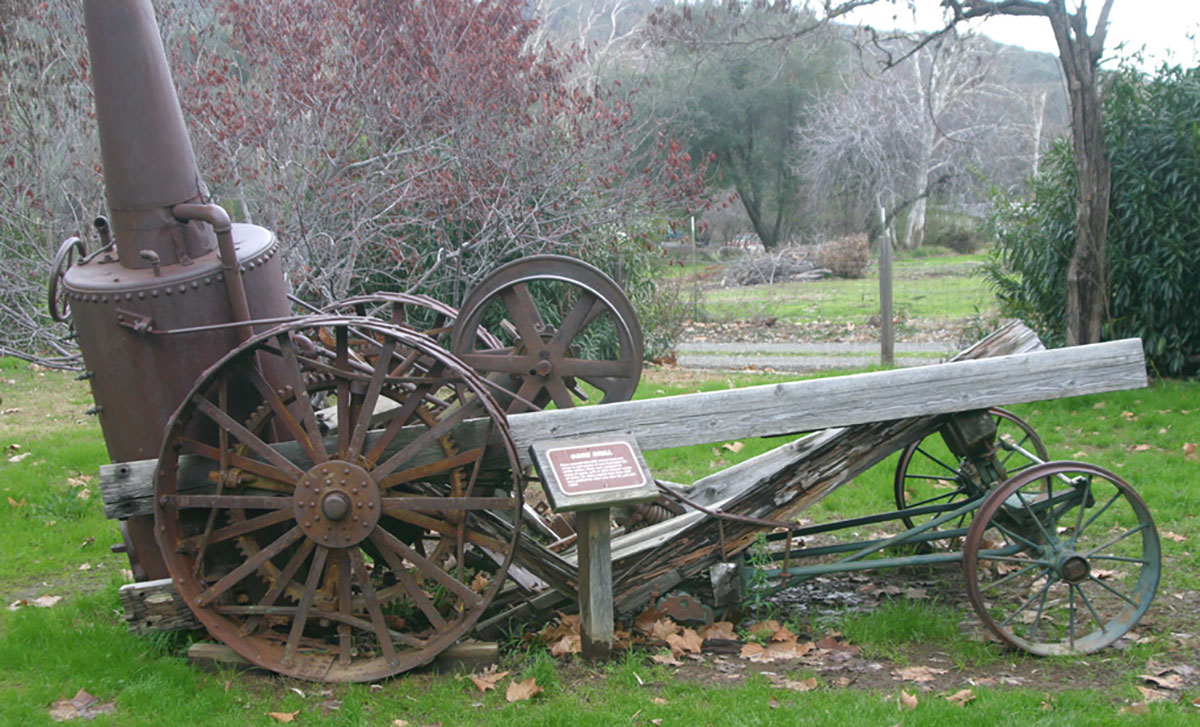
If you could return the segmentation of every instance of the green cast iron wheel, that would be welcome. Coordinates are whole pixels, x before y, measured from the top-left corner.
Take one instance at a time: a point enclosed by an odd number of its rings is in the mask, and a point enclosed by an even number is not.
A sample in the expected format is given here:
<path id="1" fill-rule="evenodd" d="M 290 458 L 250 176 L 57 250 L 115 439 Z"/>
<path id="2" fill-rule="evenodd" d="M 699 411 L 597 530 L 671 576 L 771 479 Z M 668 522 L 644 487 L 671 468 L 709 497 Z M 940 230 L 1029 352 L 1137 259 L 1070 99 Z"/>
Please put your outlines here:
<path id="1" fill-rule="evenodd" d="M 1150 606 L 1160 578 L 1160 543 L 1150 512 L 1132 487 L 1113 473 L 1088 463 L 1062 461 L 1033 466 L 991 491 L 973 519 L 964 544 L 963 563 L 968 598 L 985 627 L 1002 642 L 1037 655 L 1062 655 L 1091 653 L 1113 643 L 1132 628 Z M 1055 481 L 1053 494 L 1047 493 L 1046 479 Z"/>

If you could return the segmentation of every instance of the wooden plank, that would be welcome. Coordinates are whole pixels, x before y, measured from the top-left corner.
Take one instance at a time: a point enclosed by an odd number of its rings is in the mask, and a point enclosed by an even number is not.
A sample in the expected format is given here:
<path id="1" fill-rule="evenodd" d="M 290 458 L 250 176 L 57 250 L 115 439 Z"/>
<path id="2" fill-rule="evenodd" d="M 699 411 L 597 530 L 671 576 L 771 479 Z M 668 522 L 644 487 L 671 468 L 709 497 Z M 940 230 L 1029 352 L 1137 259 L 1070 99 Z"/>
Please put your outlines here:
<path id="1" fill-rule="evenodd" d="M 498 658 L 498 642 L 465 641 L 453 644 L 439 654 L 431 663 L 429 668 L 434 671 L 447 673 L 465 670 L 474 670 L 495 663 Z M 203 668 L 215 670 L 232 668 L 238 671 L 258 668 L 226 644 L 210 642 L 196 642 L 189 647 L 187 657 L 190 663 Z"/>
<path id="2" fill-rule="evenodd" d="M 608 657 L 612 651 L 614 633 L 610 523 L 610 508 L 598 508 L 580 511 L 576 514 L 579 560 L 579 598 L 582 653 L 585 659 L 603 659 Z"/>
<path id="3" fill-rule="evenodd" d="M 509 426 L 521 452 L 533 441 L 563 437 L 603 436 L 633 430 L 643 450 L 648 450 L 807 431 L 1030 402 L 1144 387 L 1147 383 L 1142 347 L 1138 338 L 1120 341 L 928 366 L 655 399 L 615 403 L 604 406 L 519 414 L 509 417 Z"/>

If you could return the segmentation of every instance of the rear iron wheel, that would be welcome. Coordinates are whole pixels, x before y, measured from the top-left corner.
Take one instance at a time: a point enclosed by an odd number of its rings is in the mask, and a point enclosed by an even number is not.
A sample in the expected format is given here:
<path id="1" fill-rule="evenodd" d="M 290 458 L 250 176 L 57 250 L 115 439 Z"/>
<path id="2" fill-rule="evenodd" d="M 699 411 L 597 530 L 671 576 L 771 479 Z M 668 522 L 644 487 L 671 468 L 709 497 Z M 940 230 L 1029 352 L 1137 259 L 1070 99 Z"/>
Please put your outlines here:
<path id="1" fill-rule="evenodd" d="M 993 490 L 975 515 L 964 544 L 963 563 L 968 598 L 986 628 L 1002 642 L 1038 655 L 1089 654 L 1115 642 L 1135 625 L 1150 605 L 1160 578 L 1160 542 L 1148 508 L 1134 490 L 1118 476 L 1093 465 L 1077 462 L 1052 462 L 1032 467 Z M 1045 481 L 1055 482 L 1050 492 Z"/>
<path id="2" fill-rule="evenodd" d="M 503 584 L 516 546 L 523 487 L 519 464 L 501 412 L 477 375 L 423 335 L 368 319 L 317 317 L 292 322 L 249 340 L 208 370 L 170 421 L 156 480 L 156 531 L 177 590 L 211 634 L 260 667 L 295 677 L 323 681 L 370 681 L 397 674 L 428 662 L 469 631 Z M 329 436 L 314 401 L 324 397 L 336 413 L 337 432 Z"/>
<path id="3" fill-rule="evenodd" d="M 451 351 L 498 387 L 497 398 L 509 414 L 549 407 L 568 408 L 598 395 L 602 404 L 631 399 L 642 373 L 644 344 L 636 313 L 619 286 L 599 269 L 575 259 L 554 254 L 522 258 L 497 269 L 469 293 L 462 306 L 460 319 L 452 338 Z M 503 342 L 501 347 L 488 347 L 477 332 L 481 326 Z"/>

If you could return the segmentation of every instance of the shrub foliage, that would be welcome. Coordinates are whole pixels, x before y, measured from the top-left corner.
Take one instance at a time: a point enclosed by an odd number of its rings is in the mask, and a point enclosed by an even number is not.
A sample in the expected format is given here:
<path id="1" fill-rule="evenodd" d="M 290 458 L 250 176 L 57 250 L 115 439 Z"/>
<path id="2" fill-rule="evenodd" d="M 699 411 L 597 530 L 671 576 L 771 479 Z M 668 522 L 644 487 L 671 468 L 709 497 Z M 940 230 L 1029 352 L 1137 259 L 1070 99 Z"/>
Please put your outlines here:
<path id="1" fill-rule="evenodd" d="M 1200 349 L 1200 176 L 1200 68 L 1164 67 L 1150 79 L 1128 68 L 1115 74 L 1105 99 L 1105 131 L 1112 168 L 1112 190 L 1108 236 L 1110 296 L 1105 338 L 1141 337 L 1149 363 L 1161 375 L 1177 376 L 1196 371 Z M 1074 244 L 1074 178 L 1070 143 L 1060 140 L 1049 154 L 1027 200 L 1008 197 L 998 199 L 988 225 L 997 242 L 988 274 L 1006 314 L 1021 317 L 1035 327 L 1050 345 L 1061 345 L 1064 335 L 1067 269 Z"/>

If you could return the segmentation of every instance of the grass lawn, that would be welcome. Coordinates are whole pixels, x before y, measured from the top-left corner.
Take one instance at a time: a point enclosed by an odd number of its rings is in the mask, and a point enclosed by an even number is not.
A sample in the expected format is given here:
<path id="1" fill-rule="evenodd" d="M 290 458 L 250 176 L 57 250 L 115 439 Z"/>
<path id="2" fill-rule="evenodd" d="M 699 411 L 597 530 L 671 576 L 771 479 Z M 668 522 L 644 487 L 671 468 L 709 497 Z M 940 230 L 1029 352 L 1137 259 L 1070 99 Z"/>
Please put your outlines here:
<path id="1" fill-rule="evenodd" d="M 678 668 L 658 665 L 637 649 L 605 665 L 591 666 L 572 658 L 556 660 L 542 647 L 508 642 L 501 668 L 522 679 L 532 677 L 546 690 L 529 702 L 507 703 L 504 679 L 496 691 L 482 693 L 460 675 L 411 674 L 379 685 L 316 685 L 257 673 L 204 671 L 185 662 L 187 635 L 132 636 L 121 623 L 116 588 L 126 580 L 124 558 L 107 550 L 119 538 L 115 524 L 104 519 L 93 476 L 107 457 L 96 422 L 81 413 L 90 403 L 85 386 L 64 374 L 0 360 L 0 517 L 0 592 L 5 604 L 50 595 L 64 598 L 51 608 L 0 609 L 0 725 L 45 726 L 52 702 L 83 689 L 116 707 L 90 725 L 278 725 L 277 712 L 302 725 L 784 725 L 1191 725 L 1200 724 L 1199 691 L 1193 678 L 1166 700 L 1135 708 L 1151 660 L 1160 665 L 1197 664 L 1200 644 L 1200 462 L 1187 457 L 1183 444 L 1200 442 L 1200 383 L 1162 380 L 1149 389 L 1027 405 L 1015 409 L 1040 431 L 1053 458 L 1081 458 L 1112 469 L 1130 481 L 1148 503 L 1163 536 L 1164 570 L 1158 596 L 1132 644 L 1084 658 L 1040 659 L 1002 650 L 974 633 L 961 599 L 884 599 L 874 610 L 837 610 L 792 618 L 788 623 L 818 638 L 834 629 L 862 649 L 864 661 L 881 667 L 845 684 L 831 674 L 778 664 L 726 672 L 711 654 Z M 778 444 L 749 439 L 738 452 L 715 444 L 647 454 L 651 469 L 662 478 L 686 483 Z M 817 521 L 891 509 L 891 459 L 804 513 Z M 786 380 L 782 376 L 706 375 L 655 368 L 646 374 L 637 396 L 650 397 Z M 947 671 L 926 689 L 887 676 L 898 666 L 936 663 Z M 949 569 L 893 573 L 889 583 L 928 582 L 956 590 L 959 572 Z M 802 693 L 773 687 L 771 679 L 817 677 L 817 689 Z M 961 688 L 971 688 L 976 699 L 961 707 L 944 699 Z M 917 709 L 900 712 L 897 699 L 902 689 L 919 697 Z"/>

